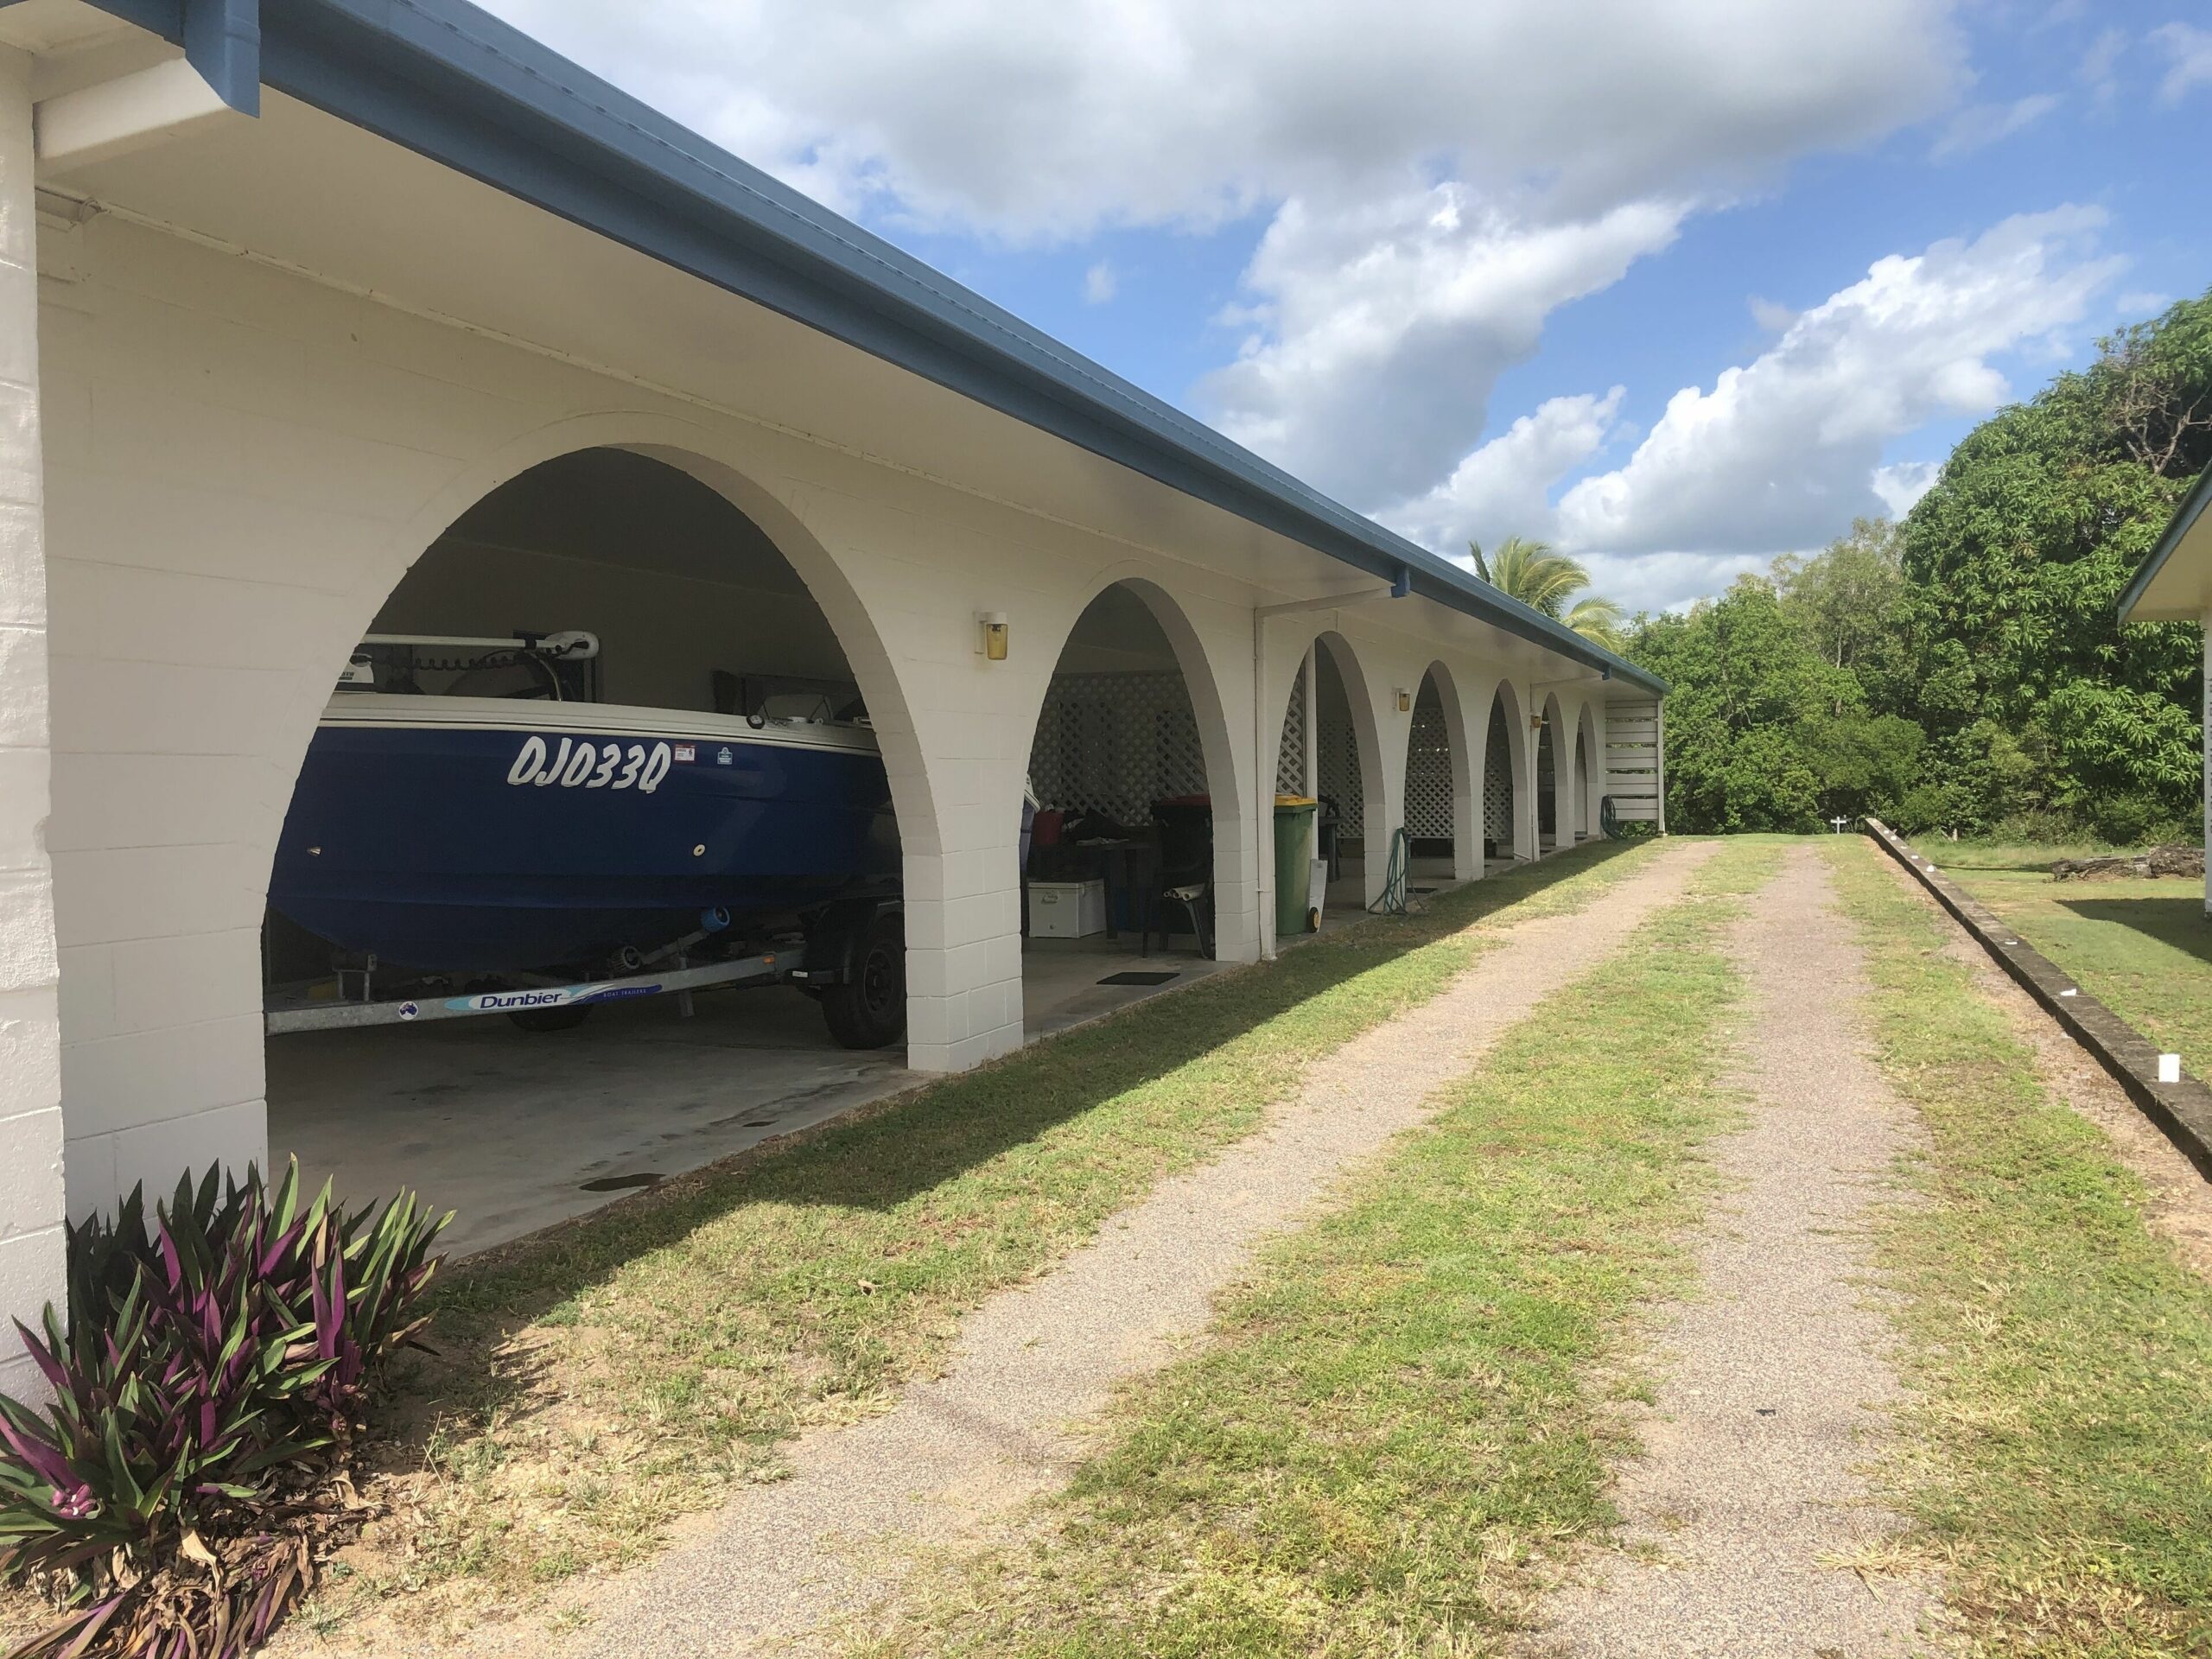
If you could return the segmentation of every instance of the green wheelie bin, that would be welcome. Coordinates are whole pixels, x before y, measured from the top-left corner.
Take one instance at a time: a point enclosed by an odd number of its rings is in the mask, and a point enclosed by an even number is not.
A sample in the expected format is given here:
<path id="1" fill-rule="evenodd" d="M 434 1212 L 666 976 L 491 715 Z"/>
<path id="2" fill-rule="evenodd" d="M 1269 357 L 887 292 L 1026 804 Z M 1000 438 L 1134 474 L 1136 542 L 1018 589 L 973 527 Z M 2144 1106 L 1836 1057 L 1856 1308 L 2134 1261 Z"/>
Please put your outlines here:
<path id="1" fill-rule="evenodd" d="M 1274 928 L 1278 937 L 1314 931 L 1318 921 L 1308 903 L 1313 821 L 1319 804 L 1313 798 L 1278 794 L 1274 804 L 1275 900 Z"/>

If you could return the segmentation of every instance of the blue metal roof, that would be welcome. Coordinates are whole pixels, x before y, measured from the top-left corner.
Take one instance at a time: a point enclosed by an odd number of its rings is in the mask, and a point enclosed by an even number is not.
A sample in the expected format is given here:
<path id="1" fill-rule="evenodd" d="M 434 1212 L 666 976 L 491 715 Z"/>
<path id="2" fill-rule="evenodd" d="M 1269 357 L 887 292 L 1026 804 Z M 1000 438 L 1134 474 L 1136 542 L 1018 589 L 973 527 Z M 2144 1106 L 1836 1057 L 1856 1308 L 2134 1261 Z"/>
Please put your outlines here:
<path id="1" fill-rule="evenodd" d="M 717 147 L 464 0 L 259 0 L 259 80 L 282 92 L 1263 528 L 1625 681 L 1663 695 L 1667 684 L 1406 538 L 1342 505 L 920 262 Z M 247 37 L 252 0 L 92 0 L 103 9 L 181 43 L 219 33 L 232 52 Z"/>

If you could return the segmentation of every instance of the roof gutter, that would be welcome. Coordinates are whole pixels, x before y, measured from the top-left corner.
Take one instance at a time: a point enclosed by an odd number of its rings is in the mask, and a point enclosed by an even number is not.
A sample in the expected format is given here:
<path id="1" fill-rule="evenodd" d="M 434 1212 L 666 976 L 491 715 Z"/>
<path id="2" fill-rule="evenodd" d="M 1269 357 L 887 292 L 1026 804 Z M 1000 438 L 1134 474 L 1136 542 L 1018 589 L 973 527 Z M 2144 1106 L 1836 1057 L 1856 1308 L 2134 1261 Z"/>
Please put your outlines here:
<path id="1" fill-rule="evenodd" d="M 1667 684 L 1406 538 L 1344 507 L 922 264 L 725 152 L 463 0 L 258 0 L 260 79 L 300 101 L 1294 542 L 1576 661 L 1663 696 Z M 189 18 L 205 6 L 251 7 L 254 0 L 92 0 L 105 10 L 183 44 Z"/>

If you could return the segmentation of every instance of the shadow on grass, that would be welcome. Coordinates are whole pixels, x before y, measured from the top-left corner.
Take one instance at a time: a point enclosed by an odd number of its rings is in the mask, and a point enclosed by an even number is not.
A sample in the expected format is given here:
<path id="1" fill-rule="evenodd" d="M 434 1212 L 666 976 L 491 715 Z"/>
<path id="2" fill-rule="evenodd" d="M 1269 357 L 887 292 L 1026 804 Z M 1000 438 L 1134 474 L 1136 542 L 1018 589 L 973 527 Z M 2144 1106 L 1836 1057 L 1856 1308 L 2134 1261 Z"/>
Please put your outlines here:
<path id="1" fill-rule="evenodd" d="M 477 1348 L 537 1319 L 634 1262 L 746 1205 L 766 1203 L 887 1210 L 1147 1082 L 1161 1077 L 1357 976 L 1473 925 L 1508 906 L 1633 851 L 1636 842 L 1597 842 L 1535 865 L 1471 884 L 1429 900 L 1424 912 L 1405 918 L 1377 918 L 1297 945 L 1272 963 L 1216 974 L 966 1073 L 942 1077 L 814 1128 L 760 1145 L 569 1222 L 454 1264 L 430 1300 L 441 1349 L 466 1363 L 448 1344 Z"/>
<path id="2" fill-rule="evenodd" d="M 2114 924 L 2212 964 L 2212 918 L 2208 918 L 2201 892 L 2180 895 L 2069 899 L 2057 901 L 2057 906 L 2086 920 Z"/>

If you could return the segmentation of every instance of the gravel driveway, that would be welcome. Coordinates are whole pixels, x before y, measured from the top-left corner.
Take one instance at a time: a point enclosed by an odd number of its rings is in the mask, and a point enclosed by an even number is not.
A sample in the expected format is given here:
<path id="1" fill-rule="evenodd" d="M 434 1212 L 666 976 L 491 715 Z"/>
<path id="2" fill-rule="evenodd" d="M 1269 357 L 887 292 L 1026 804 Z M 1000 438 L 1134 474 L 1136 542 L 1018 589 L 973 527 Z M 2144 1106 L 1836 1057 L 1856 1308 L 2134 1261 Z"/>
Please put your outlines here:
<path id="1" fill-rule="evenodd" d="M 740 1655 L 804 1637 L 832 1618 L 868 1606 L 896 1587 L 919 1550 L 955 1547 L 982 1536 L 1024 1501 L 1065 1481 L 1082 1450 L 1081 1424 L 1124 1378 L 1159 1367 L 1205 1329 L 1213 1297 L 1241 1271 L 1264 1236 L 1294 1224 L 1339 1172 L 1425 1118 L 1433 1092 L 1468 1071 L 1505 1031 L 1606 958 L 1652 911 L 1679 896 L 1714 843 L 1673 843 L 1578 913 L 1526 922 L 1509 930 L 1446 992 L 1314 1065 L 1300 1094 L 1274 1114 L 1267 1128 L 1209 1164 L 1166 1181 L 1052 1273 L 989 1301 L 969 1317 L 944 1375 L 908 1387 L 887 1414 L 855 1427 L 813 1433 L 795 1446 L 791 1479 L 749 1490 L 658 1560 L 636 1573 L 563 1592 L 555 1611 L 590 1622 L 564 1640 L 510 1628 L 480 1634 L 477 1650 L 622 1656 Z"/>

